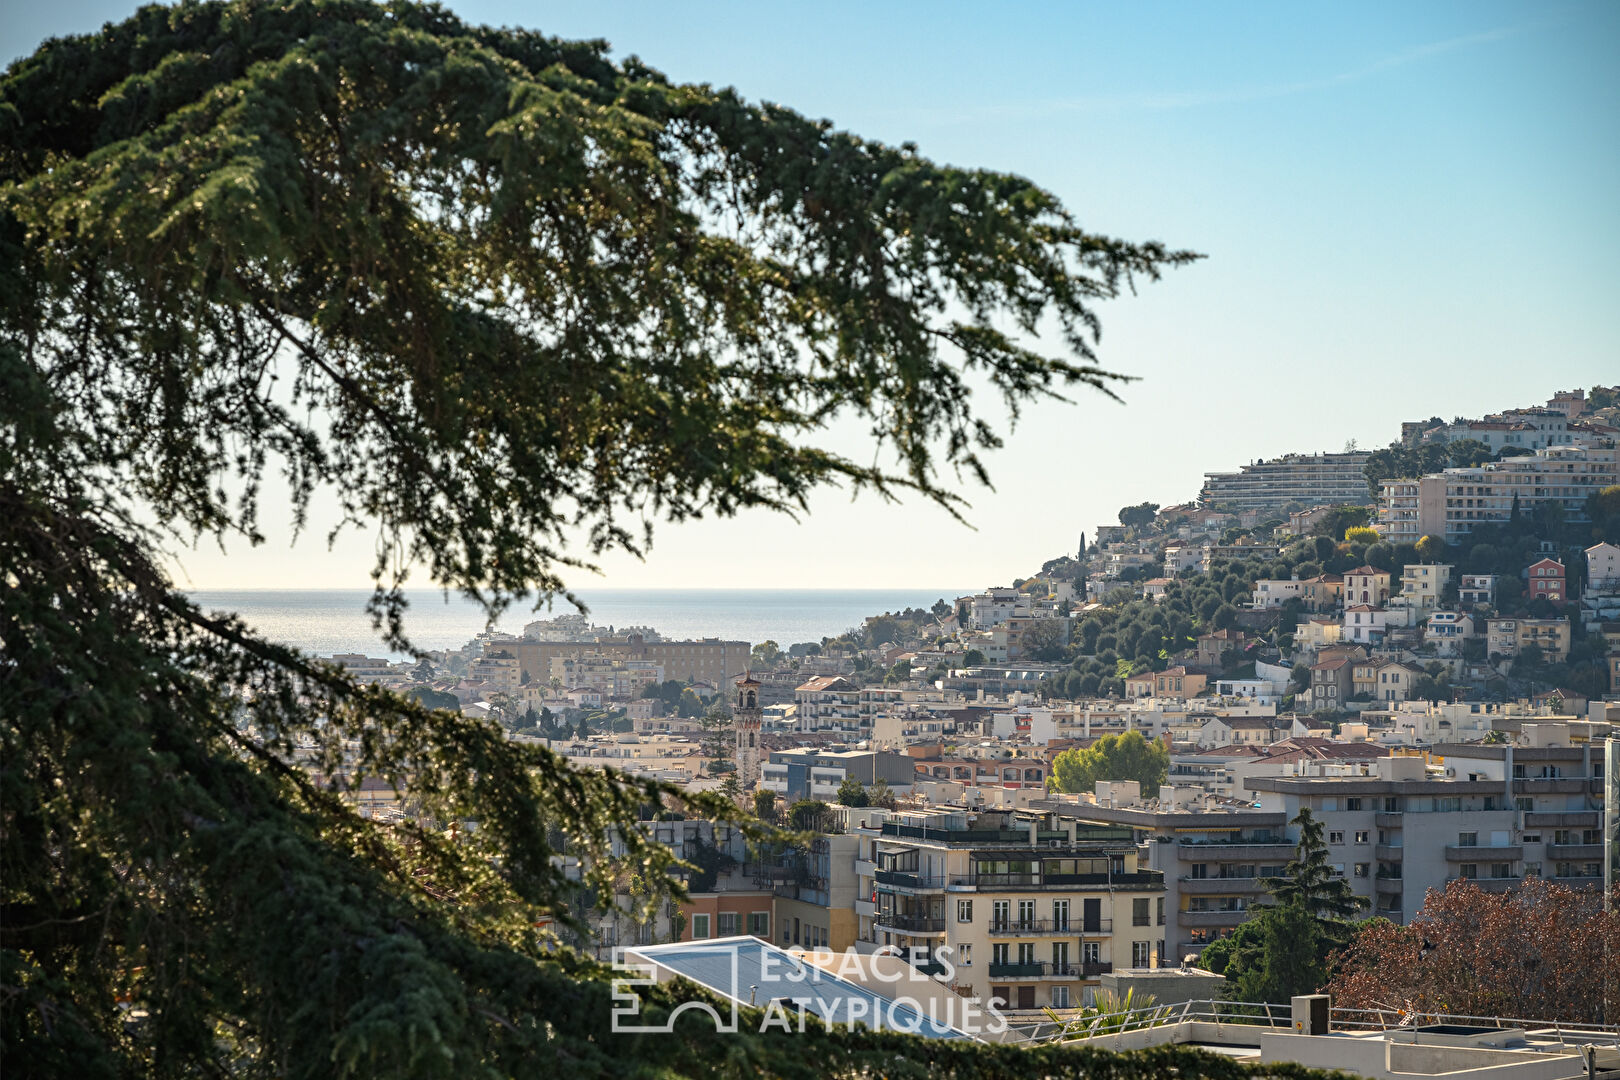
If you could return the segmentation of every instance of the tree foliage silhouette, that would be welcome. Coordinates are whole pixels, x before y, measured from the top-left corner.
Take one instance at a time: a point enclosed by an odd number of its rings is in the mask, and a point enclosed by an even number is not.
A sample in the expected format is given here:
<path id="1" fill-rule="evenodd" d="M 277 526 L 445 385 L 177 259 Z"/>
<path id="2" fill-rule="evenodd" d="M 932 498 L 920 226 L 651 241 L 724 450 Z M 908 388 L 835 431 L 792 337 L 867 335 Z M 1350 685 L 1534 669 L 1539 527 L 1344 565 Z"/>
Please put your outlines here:
<path id="1" fill-rule="evenodd" d="M 635 828 L 648 806 L 738 817 L 734 805 L 608 772 L 578 772 L 542 747 L 510 741 L 500 728 L 369 687 L 187 600 L 163 572 L 162 548 L 199 539 L 259 543 L 262 484 L 284 477 L 300 528 L 316 491 L 335 492 L 344 522 L 376 536 L 374 619 L 389 644 L 407 648 L 403 586 L 413 568 L 499 612 L 518 599 L 567 595 L 565 576 L 611 548 L 645 551 L 654 524 L 763 506 L 796 513 L 824 483 L 964 505 L 946 480 L 985 480 L 983 454 L 1002 442 L 974 389 L 989 386 L 1009 409 L 1079 386 L 1110 392 L 1119 377 L 1097 365 L 1098 303 L 1195 256 L 1153 243 L 1128 243 L 1084 231 L 1051 195 L 1018 176 L 946 167 L 721 89 L 674 83 L 636 59 L 612 62 L 604 44 L 470 26 L 432 5 L 296 0 L 150 7 L 93 35 L 50 41 L 0 77 L 0 790 L 4 904 L 0 1038 L 18 1075 L 514 1075 L 562 1062 L 572 1074 L 848 1071 L 930 1072 L 906 1060 L 992 1061 L 895 1037 L 824 1034 L 818 1049 L 684 1028 L 664 1041 L 608 1038 L 611 1001 L 602 970 L 535 933 L 540 919 L 573 920 L 582 895 L 606 896 L 625 868 L 679 893 L 672 855 Z M 405 791 L 418 816 L 394 825 L 362 818 L 343 795 L 362 779 Z M 817 442 L 835 418 L 864 422 L 876 453 L 850 458 Z M 581 856 L 583 883 L 563 871 L 562 851 Z M 662 988 L 647 995 L 653 1013 L 675 1000 Z"/>

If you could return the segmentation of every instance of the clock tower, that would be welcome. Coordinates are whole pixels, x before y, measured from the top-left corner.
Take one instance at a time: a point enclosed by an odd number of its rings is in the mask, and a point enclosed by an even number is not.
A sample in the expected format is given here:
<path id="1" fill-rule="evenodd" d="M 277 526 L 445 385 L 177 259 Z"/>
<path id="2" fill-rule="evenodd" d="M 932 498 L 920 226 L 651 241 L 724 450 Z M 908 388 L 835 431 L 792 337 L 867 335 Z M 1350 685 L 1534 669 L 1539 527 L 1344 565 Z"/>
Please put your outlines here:
<path id="1" fill-rule="evenodd" d="M 745 791 L 754 788 L 761 779 L 760 757 L 761 749 L 760 742 L 762 714 L 759 704 L 760 684 L 747 671 L 736 682 L 736 697 L 733 708 L 733 720 L 735 744 L 734 751 L 738 780 Z"/>

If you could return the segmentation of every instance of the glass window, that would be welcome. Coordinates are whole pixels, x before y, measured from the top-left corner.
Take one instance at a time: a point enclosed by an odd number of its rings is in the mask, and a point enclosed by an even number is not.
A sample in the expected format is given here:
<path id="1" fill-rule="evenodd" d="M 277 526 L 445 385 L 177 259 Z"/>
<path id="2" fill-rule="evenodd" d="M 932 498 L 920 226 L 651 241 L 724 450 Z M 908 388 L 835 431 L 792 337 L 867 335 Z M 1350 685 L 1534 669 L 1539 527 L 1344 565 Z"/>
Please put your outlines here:
<path id="1" fill-rule="evenodd" d="M 718 933 L 720 937 L 728 937 L 737 936 L 740 932 L 741 917 L 740 913 L 730 912 L 723 912 L 718 914 Z"/>
<path id="2" fill-rule="evenodd" d="M 1133 926 L 1145 926 L 1150 925 L 1150 913 L 1149 898 L 1133 898 Z"/>
<path id="3" fill-rule="evenodd" d="M 959 899 L 957 902 L 957 921 L 960 923 L 971 923 L 973 919 L 973 907 L 971 899 Z"/>
<path id="4" fill-rule="evenodd" d="M 711 938 L 710 927 L 710 916 L 706 914 L 693 914 L 692 919 L 692 936 L 694 940 Z"/>
<path id="5" fill-rule="evenodd" d="M 769 937 L 770 912 L 753 912 L 749 914 L 748 931 L 750 935 L 765 938 Z"/>

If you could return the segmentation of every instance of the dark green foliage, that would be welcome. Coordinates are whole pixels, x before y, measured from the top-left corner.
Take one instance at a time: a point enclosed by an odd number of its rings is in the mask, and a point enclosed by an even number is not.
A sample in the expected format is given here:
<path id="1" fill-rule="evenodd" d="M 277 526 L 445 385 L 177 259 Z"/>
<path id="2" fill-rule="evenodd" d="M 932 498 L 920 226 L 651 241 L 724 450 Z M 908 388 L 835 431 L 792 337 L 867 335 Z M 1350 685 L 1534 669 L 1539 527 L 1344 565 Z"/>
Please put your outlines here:
<path id="1" fill-rule="evenodd" d="M 815 799 L 800 799 L 792 804 L 788 811 L 787 817 L 788 827 L 796 831 L 805 833 L 831 831 L 834 819 L 828 804 Z"/>
<path id="2" fill-rule="evenodd" d="M 407 696 L 429 709 L 444 709 L 454 711 L 459 711 L 461 702 L 453 693 L 438 691 L 426 686 L 418 686 L 409 690 Z"/>
<path id="3" fill-rule="evenodd" d="M 260 487 L 268 472 L 286 476 L 299 525 L 317 488 L 337 492 L 345 523 L 375 530 L 378 627 L 402 647 L 405 578 L 415 566 L 497 613 L 514 600 L 560 593 L 565 573 L 611 548 L 645 550 L 651 523 L 763 507 L 802 510 L 813 487 L 831 482 L 961 506 L 940 472 L 984 480 L 981 454 L 1001 442 L 968 388 L 990 385 L 1008 405 L 1116 380 L 1095 363 L 1096 303 L 1193 256 L 1085 233 L 1049 194 L 1012 175 L 949 168 L 712 87 L 676 85 L 638 61 L 613 64 L 602 45 L 468 26 L 437 6 L 316 1 L 148 7 L 94 35 L 51 42 L 0 78 L 0 889 L 0 1042 L 16 1075 L 468 1076 L 564 1073 L 975 1075 L 1008 1069 L 1015 1053 L 858 1034 L 718 1039 L 700 1026 L 660 1040 L 610 1038 L 606 972 L 546 944 L 535 920 L 566 920 L 624 868 L 678 893 L 669 851 L 640 843 L 636 821 L 668 799 L 690 814 L 736 814 L 727 803 L 568 764 L 488 724 L 363 686 L 187 603 L 157 567 L 153 551 L 203 538 L 258 543 Z M 404 788 L 421 819 L 395 827 L 359 817 L 340 789 L 364 777 Z M 815 442 L 834 415 L 864 420 L 878 449 L 848 457 Z M 1058 1076 L 1092 1068 L 1099 1059 L 1071 1050 L 1019 1059 Z M 553 859 L 565 845 L 589 867 L 583 889 Z M 1178 1052 L 1156 1059 L 1206 1069 L 1205 1058 Z M 1026 347 L 1039 325 L 1053 353 Z M 1246 1074 L 1211 1058 L 1209 1076 Z"/>
<path id="4" fill-rule="evenodd" d="M 1315 993 L 1328 977 L 1320 923 L 1297 901 L 1262 907 L 1233 937 L 1231 951 L 1223 970 L 1228 980 L 1223 993 L 1228 999 L 1249 1002 L 1283 1003 L 1296 995 Z"/>
<path id="5" fill-rule="evenodd" d="M 1367 904 L 1364 898 L 1357 896 L 1347 878 L 1334 876 L 1328 861 L 1328 851 L 1323 839 L 1323 825 L 1303 806 L 1292 822 L 1300 830 L 1295 857 L 1285 865 L 1282 877 L 1265 879 L 1264 883 L 1280 905 L 1296 904 L 1319 921 L 1350 919 Z"/>
<path id="6" fill-rule="evenodd" d="M 849 807 L 865 807 L 871 804 L 869 796 L 865 788 L 859 781 L 852 777 L 846 777 L 842 782 L 837 793 L 837 803 Z"/>
<path id="7" fill-rule="evenodd" d="M 1119 511 L 1118 520 L 1124 526 L 1140 529 L 1153 523 L 1159 509 L 1159 504 L 1148 502 L 1144 502 L 1136 505 L 1124 507 Z"/>

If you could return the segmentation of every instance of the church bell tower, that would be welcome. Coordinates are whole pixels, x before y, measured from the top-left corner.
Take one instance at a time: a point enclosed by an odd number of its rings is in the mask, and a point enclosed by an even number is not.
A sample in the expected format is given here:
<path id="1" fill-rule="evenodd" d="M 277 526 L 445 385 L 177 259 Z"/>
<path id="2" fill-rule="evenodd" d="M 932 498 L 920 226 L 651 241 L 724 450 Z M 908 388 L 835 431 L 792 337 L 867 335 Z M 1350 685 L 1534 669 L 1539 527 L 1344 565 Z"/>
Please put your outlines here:
<path id="1" fill-rule="evenodd" d="M 733 709 L 733 721 L 735 744 L 734 753 L 738 779 L 744 791 L 754 788 L 760 780 L 760 740 L 762 715 L 759 704 L 760 683 L 752 679 L 750 673 L 746 671 L 736 682 L 736 697 Z"/>

